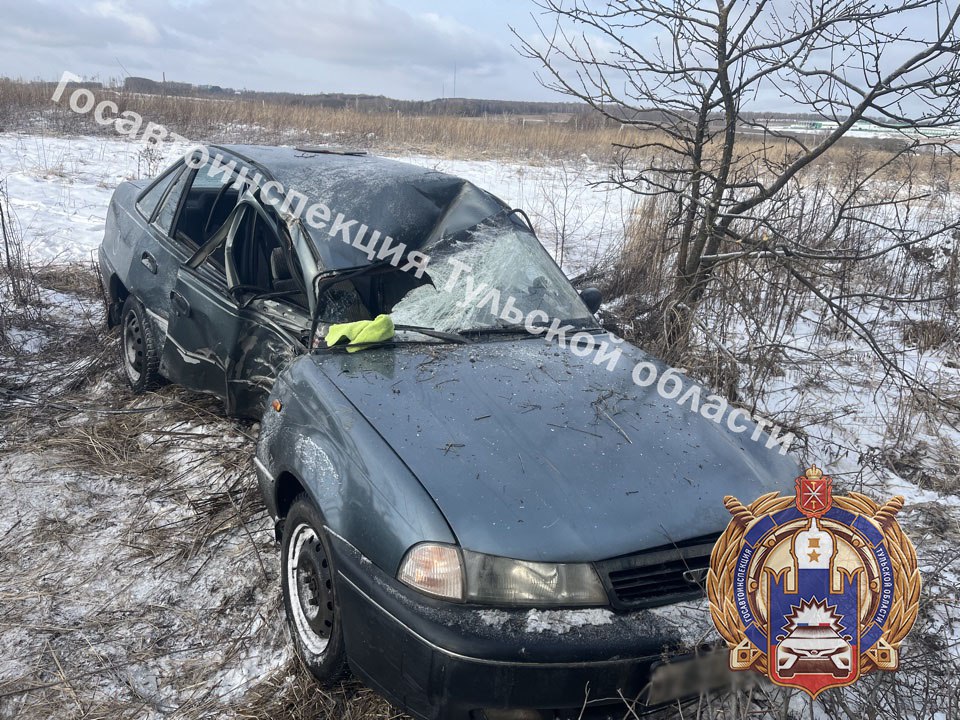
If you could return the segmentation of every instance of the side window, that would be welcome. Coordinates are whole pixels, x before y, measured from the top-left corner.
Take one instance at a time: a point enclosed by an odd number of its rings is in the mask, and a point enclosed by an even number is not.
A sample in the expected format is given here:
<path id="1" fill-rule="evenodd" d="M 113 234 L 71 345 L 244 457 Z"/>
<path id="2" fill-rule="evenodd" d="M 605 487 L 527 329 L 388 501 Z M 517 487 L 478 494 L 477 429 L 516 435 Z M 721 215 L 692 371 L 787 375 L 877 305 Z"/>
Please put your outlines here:
<path id="1" fill-rule="evenodd" d="M 306 308 L 306 298 L 302 288 L 302 274 L 295 255 L 288 251 L 289 241 L 283 242 L 277 232 L 284 232 L 279 218 L 271 207 L 262 208 L 271 221 L 266 221 L 250 205 L 243 209 L 242 219 L 234 236 L 231 256 L 235 267 L 239 284 L 249 290 L 276 295 L 293 304 Z"/>
<path id="2" fill-rule="evenodd" d="M 252 207 L 246 206 L 243 212 L 243 216 L 234 238 L 233 247 L 233 257 L 240 285 L 257 288 L 265 292 L 272 291 L 271 260 L 275 257 L 273 253 L 281 247 L 280 240 L 274 231 Z M 289 270 L 285 273 L 289 276 Z"/>
<path id="3" fill-rule="evenodd" d="M 171 229 L 181 197 L 186 186 L 190 173 L 184 169 L 172 184 L 162 203 L 158 214 L 154 222 L 162 231 L 172 236 Z"/>
<path id="4" fill-rule="evenodd" d="M 236 185 L 233 176 L 228 173 L 218 171 L 211 175 L 212 162 L 209 162 L 192 174 L 192 180 L 177 221 L 175 237 L 198 247 L 211 238 L 221 227 L 236 205 L 239 195 L 239 189 Z"/>
<path id="5" fill-rule="evenodd" d="M 228 180 L 232 182 L 235 178 L 235 174 L 230 172 L 225 172 L 221 169 L 215 170 L 213 174 L 210 172 L 213 168 L 213 162 L 211 161 L 199 168 L 192 187 L 199 189 L 220 189 Z"/>
<path id="6" fill-rule="evenodd" d="M 164 193 L 170 185 L 171 178 L 175 173 L 171 171 L 167 171 L 164 175 L 160 177 L 146 193 L 138 200 L 137 205 L 138 209 L 148 220 L 152 218 L 155 211 Z"/>

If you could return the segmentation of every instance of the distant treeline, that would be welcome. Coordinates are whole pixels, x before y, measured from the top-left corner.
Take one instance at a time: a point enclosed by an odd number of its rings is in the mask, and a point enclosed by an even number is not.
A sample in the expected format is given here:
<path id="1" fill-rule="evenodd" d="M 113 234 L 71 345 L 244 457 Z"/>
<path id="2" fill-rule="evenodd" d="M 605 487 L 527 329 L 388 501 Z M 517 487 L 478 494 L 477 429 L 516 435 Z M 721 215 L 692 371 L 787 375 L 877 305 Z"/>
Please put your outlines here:
<path id="1" fill-rule="evenodd" d="M 612 127 L 631 120 L 654 122 L 665 119 L 658 110 L 637 110 L 621 107 L 609 107 L 604 110 L 613 117 L 607 117 L 584 103 L 566 102 L 493 100 L 465 98 L 450 98 L 426 100 L 404 100 L 366 94 L 331 93 L 305 94 L 241 90 L 215 85 L 198 85 L 174 81 L 160 81 L 131 75 L 125 78 L 122 85 L 92 81 L 73 83 L 75 87 L 143 95 L 261 102 L 267 105 L 284 106 L 305 109 L 349 110 L 354 112 L 374 114 L 394 113 L 405 116 L 451 116 L 467 118 L 493 116 L 514 116 L 556 123 L 567 123 L 582 129 Z M 817 116 L 782 112 L 740 112 L 743 121 L 789 121 L 818 120 Z M 0 79 L 35 91 L 49 87 L 51 94 L 56 82 L 24 82 Z M 719 113 L 713 122 L 722 122 L 723 116 Z"/>
<path id="2" fill-rule="evenodd" d="M 567 114 L 587 115 L 593 112 L 589 106 L 581 103 L 529 101 L 512 101 L 460 98 L 437 99 L 420 101 L 400 100 L 382 96 L 340 93 L 300 94 L 285 92 L 242 91 L 215 85 L 194 85 L 186 83 L 169 81 L 163 82 L 140 77 L 126 77 L 123 87 L 126 92 L 178 96 L 192 96 L 235 97 L 239 95 L 248 100 L 261 100 L 268 103 L 304 107 L 319 107 L 331 109 L 349 109 L 362 112 L 398 112 L 416 115 L 456 115 L 468 117 L 480 117 L 486 115 L 544 115 Z"/>
<path id="3" fill-rule="evenodd" d="M 194 85 L 187 83 L 168 81 L 157 81 L 140 77 L 127 77 L 124 82 L 124 91 L 157 95 L 233 97 L 240 96 L 248 100 L 260 100 L 271 104 L 334 109 L 347 109 L 369 113 L 399 112 L 403 114 L 426 116 L 435 115 L 452 115 L 466 117 L 481 117 L 489 115 L 550 116 L 567 116 L 579 125 L 601 125 L 610 121 L 585 103 L 534 101 L 517 101 L 459 98 L 450 98 L 416 101 L 395 99 L 380 95 L 336 93 L 306 94 L 239 90 L 213 85 Z M 770 112 L 758 113 L 743 112 L 741 116 L 744 120 L 761 118 L 791 120 L 810 119 L 814 116 Z M 653 110 L 639 112 L 623 108 L 611 108 L 607 111 L 616 117 L 655 120 L 660 112 Z"/>

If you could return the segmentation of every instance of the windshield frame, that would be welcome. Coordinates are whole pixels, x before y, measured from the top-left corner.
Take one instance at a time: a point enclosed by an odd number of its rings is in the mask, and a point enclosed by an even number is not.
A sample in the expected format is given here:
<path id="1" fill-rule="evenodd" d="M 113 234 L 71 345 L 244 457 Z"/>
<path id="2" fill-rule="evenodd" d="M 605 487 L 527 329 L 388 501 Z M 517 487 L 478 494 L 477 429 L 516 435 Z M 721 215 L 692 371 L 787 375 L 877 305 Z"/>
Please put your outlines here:
<path id="1" fill-rule="evenodd" d="M 452 233 L 431 233 L 431 237 L 419 246 L 419 251 L 432 259 L 435 250 L 455 241 L 457 237 L 475 234 L 483 225 L 490 225 L 493 232 L 499 227 L 507 232 L 514 233 L 519 241 L 527 244 L 534 254 L 539 253 L 540 261 L 545 261 L 554 273 L 554 280 L 565 285 L 582 308 L 583 315 L 572 319 L 555 318 L 547 314 L 547 319 L 532 323 L 532 327 L 549 327 L 555 320 L 561 325 L 573 324 L 579 330 L 603 330 L 600 324 L 580 297 L 580 293 L 554 258 L 539 240 L 525 212 L 505 206 L 501 211 L 492 214 L 468 227 L 459 229 Z M 314 308 L 311 329 L 311 337 L 315 337 L 318 326 L 326 321 L 320 318 L 320 298 L 326 286 L 357 278 L 392 272 L 412 272 L 413 268 L 404 271 L 400 262 L 394 264 L 384 258 L 367 264 L 335 270 L 323 270 L 319 268 L 313 280 L 314 295 L 318 300 Z M 527 317 L 536 310 L 527 311 L 523 321 L 511 329 L 499 315 L 490 314 L 496 322 L 488 326 L 473 326 L 461 329 L 430 328 L 447 334 L 508 334 L 513 330 L 535 336 L 526 326 Z M 439 292 L 443 292 L 431 279 L 429 283 Z M 401 324 L 414 324 L 405 319 Z M 501 287 L 491 288 L 505 293 Z M 390 312 L 399 304 L 402 300 L 392 306 Z M 430 274 L 428 263 L 426 273 Z"/>

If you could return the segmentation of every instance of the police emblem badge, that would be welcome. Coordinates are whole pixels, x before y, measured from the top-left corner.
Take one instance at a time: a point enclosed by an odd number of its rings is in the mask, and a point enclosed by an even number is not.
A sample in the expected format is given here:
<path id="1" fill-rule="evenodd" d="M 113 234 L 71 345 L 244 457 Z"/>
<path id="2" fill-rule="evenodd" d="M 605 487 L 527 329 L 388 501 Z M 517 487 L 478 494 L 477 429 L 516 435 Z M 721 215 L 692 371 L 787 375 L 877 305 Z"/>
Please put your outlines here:
<path id="1" fill-rule="evenodd" d="M 899 663 L 899 646 L 917 618 L 920 582 L 915 549 L 894 518 L 903 505 L 903 497 L 894 497 L 881 506 L 860 493 L 833 497 L 831 478 L 814 465 L 795 481 L 795 497 L 769 493 L 747 506 L 729 495 L 723 501 L 733 518 L 713 549 L 707 583 L 711 614 L 716 627 L 730 648 L 730 667 L 734 670 L 755 670 L 767 675 L 776 684 L 799 688 L 814 697 L 827 688 L 852 684 L 864 673 L 876 670 L 896 670 Z"/>

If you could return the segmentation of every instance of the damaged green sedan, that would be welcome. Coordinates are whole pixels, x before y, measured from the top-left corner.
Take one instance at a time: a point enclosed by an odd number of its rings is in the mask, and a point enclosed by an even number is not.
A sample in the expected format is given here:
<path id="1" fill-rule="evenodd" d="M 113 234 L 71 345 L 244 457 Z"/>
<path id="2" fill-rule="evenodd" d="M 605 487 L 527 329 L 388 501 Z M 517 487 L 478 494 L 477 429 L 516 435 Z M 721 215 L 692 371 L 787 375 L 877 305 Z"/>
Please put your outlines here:
<path id="1" fill-rule="evenodd" d="M 723 495 L 756 496 L 797 471 L 794 462 L 632 381 L 631 370 L 639 363 L 662 364 L 603 330 L 593 317 L 600 301 L 597 291 L 577 292 L 541 245 L 523 214 L 461 178 L 367 155 L 310 148 L 234 146 L 197 150 L 149 184 L 125 183 L 114 193 L 100 258 L 111 324 L 121 326 L 122 368 L 132 387 L 140 392 L 167 380 L 222 397 L 227 413 L 262 419 L 254 463 L 265 505 L 276 520 L 287 619 L 297 654 L 320 681 L 332 682 L 351 672 L 416 718 L 485 718 L 623 717 L 623 697 L 650 707 L 691 691 L 649 684 L 670 654 L 693 649 L 681 626 L 662 623 L 658 609 L 698 598 L 713 542 L 728 521 Z"/>

